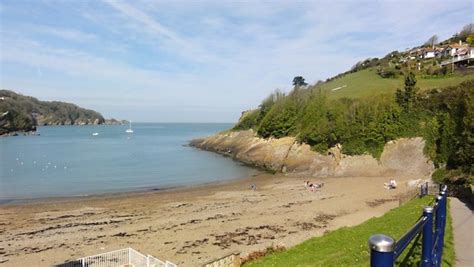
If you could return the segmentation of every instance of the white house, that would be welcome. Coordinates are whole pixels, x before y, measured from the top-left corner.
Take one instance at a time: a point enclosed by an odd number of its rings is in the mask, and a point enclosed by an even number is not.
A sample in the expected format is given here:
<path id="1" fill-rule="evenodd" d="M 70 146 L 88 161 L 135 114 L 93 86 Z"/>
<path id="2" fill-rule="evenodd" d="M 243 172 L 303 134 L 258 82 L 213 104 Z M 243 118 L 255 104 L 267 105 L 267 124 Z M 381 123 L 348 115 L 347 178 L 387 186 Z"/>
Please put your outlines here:
<path id="1" fill-rule="evenodd" d="M 469 48 L 466 44 L 464 44 L 460 41 L 459 43 L 451 44 L 445 49 L 443 55 L 450 56 L 452 57 L 453 56 L 460 54 L 461 50 Z"/>
<path id="2" fill-rule="evenodd" d="M 424 59 L 430 58 L 434 58 L 436 55 L 436 50 L 431 48 L 427 48 L 429 49 L 424 49 L 422 54 L 422 58 L 426 58 Z"/>

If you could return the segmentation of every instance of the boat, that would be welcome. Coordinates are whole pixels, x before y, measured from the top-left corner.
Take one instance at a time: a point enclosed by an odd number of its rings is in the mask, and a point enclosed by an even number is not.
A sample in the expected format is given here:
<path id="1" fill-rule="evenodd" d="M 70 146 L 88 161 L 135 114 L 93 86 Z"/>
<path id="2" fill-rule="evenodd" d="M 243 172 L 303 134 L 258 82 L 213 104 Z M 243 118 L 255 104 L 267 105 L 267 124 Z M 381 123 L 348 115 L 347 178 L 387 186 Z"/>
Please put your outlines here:
<path id="1" fill-rule="evenodd" d="M 133 133 L 134 132 L 131 127 L 131 121 L 129 121 L 129 129 L 126 130 L 126 133 Z"/>
<path id="2" fill-rule="evenodd" d="M 94 132 L 93 134 L 92 132 L 92 136 L 98 136 L 100 134 L 98 132 Z"/>

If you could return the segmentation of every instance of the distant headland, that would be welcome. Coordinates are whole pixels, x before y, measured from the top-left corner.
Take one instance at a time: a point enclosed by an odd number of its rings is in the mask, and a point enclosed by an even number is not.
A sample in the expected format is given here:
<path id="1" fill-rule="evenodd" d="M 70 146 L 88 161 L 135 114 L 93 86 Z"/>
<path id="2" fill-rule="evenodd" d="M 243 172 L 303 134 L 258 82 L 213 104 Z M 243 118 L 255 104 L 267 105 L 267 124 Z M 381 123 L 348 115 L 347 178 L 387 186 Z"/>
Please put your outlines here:
<path id="1" fill-rule="evenodd" d="M 19 133 L 27 134 L 36 133 L 36 126 L 61 125 L 98 125 L 102 124 L 117 125 L 123 124 L 124 121 L 113 119 L 106 119 L 98 112 L 80 107 L 75 104 L 57 101 L 41 101 L 33 97 L 19 94 L 9 90 L 0 90 L 0 135 L 16 135 Z"/>

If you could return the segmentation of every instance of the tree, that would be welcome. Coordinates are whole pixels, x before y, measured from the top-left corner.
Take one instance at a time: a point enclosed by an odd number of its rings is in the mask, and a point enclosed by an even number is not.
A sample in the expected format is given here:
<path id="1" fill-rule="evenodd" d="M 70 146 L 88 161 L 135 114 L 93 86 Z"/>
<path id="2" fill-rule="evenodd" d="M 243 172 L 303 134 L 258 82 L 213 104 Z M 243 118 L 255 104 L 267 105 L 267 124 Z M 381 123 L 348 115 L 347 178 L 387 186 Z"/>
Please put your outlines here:
<path id="1" fill-rule="evenodd" d="M 469 34 L 466 38 L 466 42 L 470 45 L 473 46 L 474 44 L 474 33 Z"/>
<path id="2" fill-rule="evenodd" d="M 296 87 L 305 86 L 308 84 L 304 81 L 306 80 L 301 76 L 295 76 L 293 80 L 293 85 Z"/>
<path id="3" fill-rule="evenodd" d="M 432 36 L 425 42 L 426 47 L 427 46 L 435 47 L 433 46 L 437 44 L 438 44 L 439 40 L 438 36 L 436 34 Z"/>
<path id="4" fill-rule="evenodd" d="M 416 78 L 414 73 L 410 72 L 405 76 L 405 80 L 404 85 L 405 83 L 404 91 L 397 89 L 396 94 L 396 100 L 399 105 L 407 112 L 408 112 L 412 111 L 413 107 L 415 101 L 416 93 L 418 89 L 416 86 Z"/>
<path id="5" fill-rule="evenodd" d="M 474 33 L 474 24 L 472 23 L 465 25 L 458 35 L 458 38 L 465 41 L 468 36 L 472 33 Z"/>

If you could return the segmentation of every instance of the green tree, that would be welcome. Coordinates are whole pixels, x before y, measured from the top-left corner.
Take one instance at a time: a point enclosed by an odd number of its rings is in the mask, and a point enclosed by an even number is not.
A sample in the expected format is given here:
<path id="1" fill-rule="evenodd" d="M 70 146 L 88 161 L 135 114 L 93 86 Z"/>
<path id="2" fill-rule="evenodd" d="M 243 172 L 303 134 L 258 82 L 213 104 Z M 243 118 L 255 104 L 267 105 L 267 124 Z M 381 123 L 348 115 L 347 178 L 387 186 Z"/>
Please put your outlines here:
<path id="1" fill-rule="evenodd" d="M 407 112 L 411 112 L 413 109 L 416 98 L 416 94 L 418 90 L 419 89 L 415 86 L 417 81 L 415 75 L 413 72 L 409 72 L 405 77 L 405 81 L 404 82 L 405 86 L 403 91 L 399 89 L 397 89 L 396 94 L 396 100 L 399 105 Z"/>
<path id="2" fill-rule="evenodd" d="M 298 87 L 302 86 L 306 86 L 308 84 L 304 81 L 306 80 L 301 76 L 296 76 L 295 78 L 294 76 L 293 82 L 293 86 Z"/>

